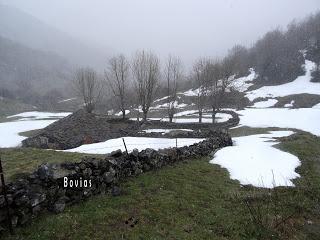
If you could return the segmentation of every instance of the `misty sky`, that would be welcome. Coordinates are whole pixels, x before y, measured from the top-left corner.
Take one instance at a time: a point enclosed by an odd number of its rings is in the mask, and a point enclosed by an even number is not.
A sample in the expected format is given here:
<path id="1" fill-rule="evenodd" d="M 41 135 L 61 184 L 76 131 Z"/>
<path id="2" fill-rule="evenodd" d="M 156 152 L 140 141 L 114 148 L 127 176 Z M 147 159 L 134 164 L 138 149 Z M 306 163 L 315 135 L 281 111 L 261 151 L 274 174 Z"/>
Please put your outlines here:
<path id="1" fill-rule="evenodd" d="M 266 32 L 279 26 L 283 28 L 293 19 L 300 19 L 320 9 L 320 0 L 113 0 L 0 0 L 1 3 L 14 6 L 29 13 L 45 22 L 84 41 L 100 46 L 105 46 L 113 49 L 117 52 L 122 52 L 129 55 L 137 49 L 152 49 L 163 57 L 170 53 L 181 56 L 187 64 L 199 56 L 223 56 L 233 45 L 238 43 L 249 46 Z"/>

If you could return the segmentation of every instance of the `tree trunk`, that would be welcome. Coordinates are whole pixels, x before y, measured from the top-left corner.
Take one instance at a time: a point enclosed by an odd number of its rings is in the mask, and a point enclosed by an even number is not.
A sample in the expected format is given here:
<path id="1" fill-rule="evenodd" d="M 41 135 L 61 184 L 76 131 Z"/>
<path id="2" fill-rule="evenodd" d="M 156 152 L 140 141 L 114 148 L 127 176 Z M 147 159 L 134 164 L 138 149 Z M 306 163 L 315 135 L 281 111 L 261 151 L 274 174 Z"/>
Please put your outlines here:
<path id="1" fill-rule="evenodd" d="M 174 114 L 174 110 L 172 107 L 170 110 L 169 108 L 168 114 L 169 118 L 169 122 L 172 123 L 173 121 Z"/>
<path id="2" fill-rule="evenodd" d="M 214 124 L 215 123 L 215 119 L 216 111 L 214 109 L 212 112 L 212 123 Z"/>
<path id="3" fill-rule="evenodd" d="M 122 110 L 122 119 L 125 119 L 125 110 Z"/>
<path id="4" fill-rule="evenodd" d="M 199 123 L 202 123 L 202 111 L 203 110 L 199 111 Z"/>
<path id="5" fill-rule="evenodd" d="M 146 121 L 147 119 L 147 111 L 144 111 L 143 114 L 143 120 Z"/>
<path id="6" fill-rule="evenodd" d="M 171 112 L 169 115 L 169 122 L 172 123 L 173 119 L 173 114 Z"/>

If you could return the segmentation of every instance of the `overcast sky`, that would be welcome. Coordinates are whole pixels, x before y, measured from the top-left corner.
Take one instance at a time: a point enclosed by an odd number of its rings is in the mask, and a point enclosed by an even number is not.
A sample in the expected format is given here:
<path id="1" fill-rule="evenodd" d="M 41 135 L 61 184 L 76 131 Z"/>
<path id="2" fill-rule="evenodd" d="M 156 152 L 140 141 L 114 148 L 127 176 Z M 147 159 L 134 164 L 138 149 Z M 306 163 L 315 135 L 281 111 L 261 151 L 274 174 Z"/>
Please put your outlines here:
<path id="1" fill-rule="evenodd" d="M 135 50 L 144 48 L 153 50 L 163 57 L 170 53 L 181 56 L 188 64 L 198 56 L 223 56 L 233 45 L 238 43 L 249 46 L 266 32 L 277 27 L 285 28 L 288 23 L 294 19 L 300 19 L 320 9 L 320 0 L 0 0 L 0 2 L 14 6 L 64 31 L 85 41 L 112 48 L 116 51 L 131 55 Z"/>

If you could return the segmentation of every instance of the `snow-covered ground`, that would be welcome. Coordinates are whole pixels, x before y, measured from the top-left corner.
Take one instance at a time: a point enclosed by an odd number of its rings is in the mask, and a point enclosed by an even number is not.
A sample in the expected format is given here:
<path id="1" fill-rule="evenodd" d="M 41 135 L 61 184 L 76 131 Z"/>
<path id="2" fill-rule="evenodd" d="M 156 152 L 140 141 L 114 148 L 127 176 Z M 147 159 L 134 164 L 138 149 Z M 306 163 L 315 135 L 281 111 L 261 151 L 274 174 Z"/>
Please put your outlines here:
<path id="1" fill-rule="evenodd" d="M 129 153 L 135 148 L 140 151 L 148 148 L 152 148 L 156 150 L 165 148 L 169 148 L 176 147 L 176 139 L 164 138 L 158 138 L 136 137 L 124 137 L 124 139 Z M 115 150 L 120 149 L 125 152 L 125 149 L 123 143 L 122 138 L 117 138 L 115 139 L 111 139 L 104 142 L 83 145 L 79 147 L 73 149 L 63 150 L 66 152 L 75 152 L 91 154 L 105 154 L 110 153 Z M 187 146 L 206 140 L 202 138 L 177 138 L 177 146 L 180 147 Z"/>
<path id="2" fill-rule="evenodd" d="M 168 108 L 168 103 L 163 103 L 165 104 L 161 104 L 151 107 L 150 106 L 150 110 L 166 109 Z M 174 103 L 174 107 L 177 109 L 181 109 L 187 107 L 188 105 L 184 103 L 180 103 L 179 105 L 178 101 L 175 101 Z"/>
<path id="3" fill-rule="evenodd" d="M 122 111 L 117 112 L 119 113 L 113 114 L 117 116 L 122 116 Z M 125 115 L 129 114 L 130 112 L 130 110 L 125 110 Z"/>
<path id="4" fill-rule="evenodd" d="M 246 97 L 251 101 L 259 97 L 264 98 L 268 97 L 272 98 L 277 97 L 281 97 L 296 94 L 301 94 L 305 93 L 314 94 L 320 95 L 320 84 L 318 83 L 311 82 L 311 72 L 315 69 L 316 65 L 313 61 L 305 60 L 305 65 L 304 63 L 305 74 L 296 78 L 294 81 L 280 85 L 272 86 L 265 86 L 255 90 L 247 92 Z"/>
<path id="5" fill-rule="evenodd" d="M 284 107 L 293 107 L 293 105 L 295 101 L 293 99 L 291 102 L 284 105 Z"/>
<path id="6" fill-rule="evenodd" d="M 0 148 L 4 148 L 15 147 L 19 146 L 24 139 L 26 139 L 26 137 L 20 136 L 19 133 L 32 130 L 39 129 L 43 128 L 56 121 L 54 120 L 25 120 L 23 121 L 18 121 L 6 122 L 0 123 Z"/>
<path id="7" fill-rule="evenodd" d="M 320 109 L 320 103 L 317 104 L 312 107 L 314 109 Z"/>
<path id="8" fill-rule="evenodd" d="M 249 87 L 253 85 L 252 81 L 257 77 L 257 75 L 254 70 L 253 68 L 249 68 L 250 74 L 247 76 L 239 78 L 233 80 L 233 88 L 238 91 L 242 92 L 246 91 Z"/>
<path id="9" fill-rule="evenodd" d="M 273 99 L 269 99 L 265 101 L 262 101 L 254 103 L 253 107 L 256 108 L 265 108 L 274 106 L 278 101 L 279 100 Z"/>
<path id="10" fill-rule="evenodd" d="M 186 96 L 195 97 L 193 96 L 198 96 L 200 89 L 201 88 L 196 88 L 198 89 L 191 89 L 186 91 L 182 93 L 179 93 Z"/>
<path id="11" fill-rule="evenodd" d="M 76 98 L 68 98 L 70 99 L 65 99 L 57 102 L 60 103 L 72 101 L 78 99 Z"/>
<path id="12" fill-rule="evenodd" d="M 302 108 L 298 109 L 278 108 L 270 108 L 260 109 L 246 108 L 245 110 L 237 111 L 238 114 L 240 114 L 240 124 L 245 126 L 262 128 L 271 127 L 290 128 L 294 128 L 306 131 L 316 135 L 320 135 L 320 109 L 314 108 Z"/>
<path id="13" fill-rule="evenodd" d="M 163 134 L 168 133 L 172 131 L 182 131 L 191 132 L 195 130 L 189 129 L 144 129 L 146 130 L 142 130 L 142 132 L 149 133 L 161 133 Z"/>
<path id="14" fill-rule="evenodd" d="M 60 113 L 54 112 L 44 112 L 33 111 L 29 112 L 25 112 L 18 114 L 9 116 L 6 118 L 13 118 L 17 117 L 22 119 L 19 120 L 31 120 L 40 119 L 57 118 L 62 118 L 67 116 L 71 114 L 71 112 L 58 112 Z"/>
<path id="15" fill-rule="evenodd" d="M 299 166 L 300 162 L 298 158 L 291 154 L 272 147 L 279 142 L 274 141 L 274 137 L 282 137 L 292 135 L 293 131 L 273 131 L 267 134 L 262 134 L 233 138 L 234 146 L 226 147 L 218 151 L 209 163 L 218 164 L 225 168 L 229 171 L 231 179 L 239 180 L 242 185 L 251 184 L 258 187 L 272 188 L 276 186 L 294 186 L 290 180 L 299 177 L 299 174 L 295 172 L 295 168 Z"/>
<path id="16" fill-rule="evenodd" d="M 179 112 L 174 114 L 175 117 L 186 116 L 192 114 L 194 114 L 198 112 L 198 110 L 187 110 L 185 111 Z"/>
<path id="17" fill-rule="evenodd" d="M 38 112 L 26 112 L 18 114 L 7 117 L 9 121 L 12 118 L 16 117 L 21 118 L 15 121 L 4 122 L 0 123 L 0 148 L 4 148 L 15 147 L 19 146 L 26 137 L 20 136 L 19 133 L 32 130 L 41 129 L 49 125 L 57 120 L 70 114 L 66 112 L 62 113 Z M 39 119 L 51 119 L 51 120 L 37 120 Z M 53 121 L 52 118 L 57 118 Z"/>

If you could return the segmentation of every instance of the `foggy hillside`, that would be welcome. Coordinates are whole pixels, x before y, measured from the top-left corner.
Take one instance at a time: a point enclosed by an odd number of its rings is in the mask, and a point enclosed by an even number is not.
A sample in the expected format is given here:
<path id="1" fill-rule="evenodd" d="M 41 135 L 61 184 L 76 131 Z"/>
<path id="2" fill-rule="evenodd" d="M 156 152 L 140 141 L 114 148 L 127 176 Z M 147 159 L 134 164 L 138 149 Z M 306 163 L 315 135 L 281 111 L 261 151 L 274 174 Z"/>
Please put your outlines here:
<path id="1" fill-rule="evenodd" d="M 0 84 L 1 96 L 9 98 L 17 98 L 23 100 L 24 102 L 35 103 L 34 101 L 40 96 L 45 95 L 51 92 L 59 92 L 59 95 L 66 92 L 66 88 L 72 77 L 72 66 L 63 58 L 54 54 L 29 48 L 4 38 L 0 36 L 0 50 L 1 54 L 0 63 Z"/>
<path id="2" fill-rule="evenodd" d="M 53 52 L 64 57 L 74 64 L 81 65 L 88 65 L 101 69 L 109 54 L 110 49 L 98 49 L 88 45 L 51 26 L 44 23 L 40 20 L 16 8 L 9 6 L 0 4 L 0 36 L 4 37 L 35 49 Z"/>

